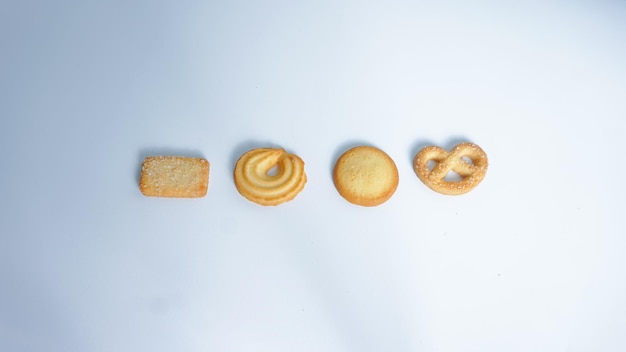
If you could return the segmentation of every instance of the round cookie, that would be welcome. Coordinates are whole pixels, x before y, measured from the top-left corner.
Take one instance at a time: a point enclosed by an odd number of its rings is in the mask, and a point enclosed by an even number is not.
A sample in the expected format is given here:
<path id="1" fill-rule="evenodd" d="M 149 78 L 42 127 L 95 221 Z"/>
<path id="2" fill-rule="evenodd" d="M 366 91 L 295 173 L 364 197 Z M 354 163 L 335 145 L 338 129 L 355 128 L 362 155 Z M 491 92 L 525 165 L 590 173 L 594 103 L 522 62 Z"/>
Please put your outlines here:
<path id="1" fill-rule="evenodd" d="M 307 181 L 303 160 L 296 155 L 287 153 L 284 149 L 276 148 L 258 148 L 250 150 L 242 155 L 237 162 L 234 172 L 234 179 L 236 187 L 240 194 L 249 200 L 258 204 L 268 206 L 275 206 L 294 199 L 303 189 Z M 275 173 L 269 173 L 273 168 L 277 168 Z"/>
<path id="2" fill-rule="evenodd" d="M 384 152 L 377 148 L 369 146 L 358 146 L 348 150 L 340 156 L 336 162 L 333 173 L 333 180 L 336 187 L 341 196 L 351 203 L 363 206 L 376 206 L 381 204 L 388 200 L 394 193 L 397 188 L 399 181 L 399 177 L 397 167 L 391 158 Z"/>

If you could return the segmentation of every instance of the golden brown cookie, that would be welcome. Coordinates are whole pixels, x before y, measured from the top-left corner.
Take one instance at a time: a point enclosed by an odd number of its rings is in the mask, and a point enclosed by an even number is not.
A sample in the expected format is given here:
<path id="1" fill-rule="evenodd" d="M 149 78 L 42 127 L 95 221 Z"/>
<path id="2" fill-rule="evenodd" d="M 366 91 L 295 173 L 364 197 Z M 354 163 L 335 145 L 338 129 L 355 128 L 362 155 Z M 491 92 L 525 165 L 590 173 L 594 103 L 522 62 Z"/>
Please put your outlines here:
<path id="1" fill-rule="evenodd" d="M 414 158 L 414 170 L 418 177 L 426 186 L 439 193 L 447 195 L 459 195 L 467 193 L 477 186 L 485 177 L 488 167 L 488 159 L 486 154 L 478 145 L 467 142 L 456 146 L 449 152 L 437 146 L 429 146 L 422 149 Z M 459 181 L 448 181 L 444 178 L 452 171 L 461 177 Z M 428 163 L 432 161 L 435 165 L 432 169 L 428 167 Z M 465 158 L 471 160 L 471 162 L 466 161 Z"/>
<path id="2" fill-rule="evenodd" d="M 333 173 L 333 179 L 336 187 L 341 196 L 351 203 L 363 206 L 376 206 L 381 204 L 388 200 L 394 193 L 397 188 L 399 181 L 399 177 L 397 167 L 391 158 L 381 150 L 370 146 L 360 146 L 350 149 L 340 156 L 336 162 Z"/>
<path id="3" fill-rule="evenodd" d="M 139 183 L 140 190 L 145 196 L 179 198 L 197 198 L 206 196 L 208 187 L 209 171 L 210 165 L 207 159 L 175 156 L 153 156 L 146 157 L 142 165 L 142 170 Z"/>
<path id="4" fill-rule="evenodd" d="M 304 170 L 304 161 L 296 155 L 287 153 L 284 149 L 274 148 L 258 148 L 246 152 L 239 158 L 234 171 L 234 179 L 236 187 L 240 194 L 249 200 L 258 204 L 267 206 L 272 205 L 278 205 L 293 199 L 303 190 L 307 180 Z M 276 173 L 270 172 L 276 167 Z"/>

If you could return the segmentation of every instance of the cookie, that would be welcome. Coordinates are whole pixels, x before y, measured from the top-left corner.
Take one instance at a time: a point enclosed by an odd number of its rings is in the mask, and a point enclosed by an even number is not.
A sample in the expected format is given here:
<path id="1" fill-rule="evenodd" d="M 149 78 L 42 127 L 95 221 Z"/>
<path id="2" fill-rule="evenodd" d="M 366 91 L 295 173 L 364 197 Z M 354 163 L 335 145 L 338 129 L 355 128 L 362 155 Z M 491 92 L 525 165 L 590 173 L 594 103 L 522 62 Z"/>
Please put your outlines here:
<path id="1" fill-rule="evenodd" d="M 276 148 L 257 148 L 244 153 L 237 162 L 234 172 L 234 182 L 239 193 L 247 199 L 255 203 L 266 206 L 275 206 L 294 199 L 303 189 L 307 181 L 303 160 L 296 155 L 287 153 L 284 149 Z M 272 172 L 274 168 L 276 172 Z"/>
<path id="2" fill-rule="evenodd" d="M 467 142 L 459 144 L 452 148 L 450 152 L 436 146 L 429 146 L 424 148 L 416 154 L 413 165 L 415 173 L 424 184 L 436 192 L 447 195 L 459 195 L 467 193 L 476 187 L 485 177 L 488 167 L 488 159 L 486 153 L 478 146 L 472 143 Z M 451 171 L 457 174 L 461 179 L 457 181 L 449 181 L 445 178 Z M 434 166 L 432 169 L 428 167 L 429 162 L 433 162 Z"/>
<path id="3" fill-rule="evenodd" d="M 142 165 L 142 170 L 139 183 L 139 187 L 142 194 L 146 196 L 153 197 L 184 198 L 198 198 L 206 195 L 208 189 L 209 171 L 210 165 L 207 159 L 175 156 L 152 156 L 146 157 Z"/>
<path id="4" fill-rule="evenodd" d="M 393 160 L 384 152 L 377 148 L 369 146 L 357 146 L 347 151 L 340 156 L 336 162 L 333 173 L 333 181 L 340 195 L 349 202 L 357 205 L 366 206 L 376 206 L 381 204 L 388 200 L 393 195 L 397 188 L 399 181 L 399 177 L 397 168 Z"/>

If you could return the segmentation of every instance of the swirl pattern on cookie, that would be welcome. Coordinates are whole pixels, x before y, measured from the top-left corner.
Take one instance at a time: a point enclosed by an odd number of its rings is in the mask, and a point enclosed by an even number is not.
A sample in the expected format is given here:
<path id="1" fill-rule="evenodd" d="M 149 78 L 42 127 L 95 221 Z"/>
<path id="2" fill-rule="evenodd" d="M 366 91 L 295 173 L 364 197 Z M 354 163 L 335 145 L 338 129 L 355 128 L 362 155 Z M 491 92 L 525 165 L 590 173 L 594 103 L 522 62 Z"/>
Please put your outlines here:
<path id="1" fill-rule="evenodd" d="M 296 155 L 287 153 L 284 149 L 276 148 L 260 148 L 250 150 L 242 155 L 237 162 L 234 173 L 234 179 L 236 187 L 240 194 L 249 200 L 261 205 L 278 205 L 293 199 L 302 191 L 307 180 L 302 159 Z M 276 173 L 272 172 L 275 167 Z"/>

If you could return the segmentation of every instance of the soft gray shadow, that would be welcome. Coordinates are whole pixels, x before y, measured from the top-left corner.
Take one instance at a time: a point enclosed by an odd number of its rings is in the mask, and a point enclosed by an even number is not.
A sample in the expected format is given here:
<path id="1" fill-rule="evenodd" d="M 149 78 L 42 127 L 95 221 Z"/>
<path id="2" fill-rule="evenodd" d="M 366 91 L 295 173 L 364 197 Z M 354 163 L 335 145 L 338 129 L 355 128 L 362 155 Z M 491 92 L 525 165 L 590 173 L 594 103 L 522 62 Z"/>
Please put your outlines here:
<path id="1" fill-rule="evenodd" d="M 342 144 L 337 148 L 333 154 L 332 159 L 330 163 L 330 175 L 332 180 L 333 174 L 334 169 L 337 159 L 344 153 L 350 149 L 359 146 L 369 146 L 376 147 L 368 142 L 361 140 L 353 140 Z"/>
<path id="2" fill-rule="evenodd" d="M 202 152 L 196 149 L 170 148 L 172 147 L 147 147 L 139 150 L 138 155 L 138 159 L 137 168 L 134 176 L 138 183 L 141 175 L 142 168 L 142 164 L 145 158 L 149 156 L 178 156 L 200 158 L 205 158 Z"/>
<path id="3" fill-rule="evenodd" d="M 409 164 L 413 166 L 414 159 L 417 154 L 420 151 L 424 148 L 428 146 L 436 145 L 435 143 L 429 140 L 424 139 L 420 139 L 415 142 L 411 147 L 409 157 Z"/>
<path id="4" fill-rule="evenodd" d="M 470 140 L 464 136 L 454 136 L 450 138 L 449 138 L 445 144 L 442 147 L 448 151 L 457 145 L 461 143 L 470 142 Z"/>
<path id="5" fill-rule="evenodd" d="M 232 150 L 229 158 L 231 165 L 231 170 L 234 170 L 237 162 L 242 155 L 248 151 L 252 149 L 261 148 L 283 148 L 283 147 L 275 143 L 265 141 L 253 140 L 247 140 L 236 145 Z"/>
<path id="6" fill-rule="evenodd" d="M 416 154 L 424 148 L 428 146 L 438 146 L 449 151 L 451 149 L 457 145 L 461 143 L 467 142 L 469 141 L 466 137 L 462 136 L 453 136 L 446 141 L 442 146 L 430 140 L 422 139 L 416 141 L 412 146 L 410 150 L 409 161 L 412 166 Z"/>

